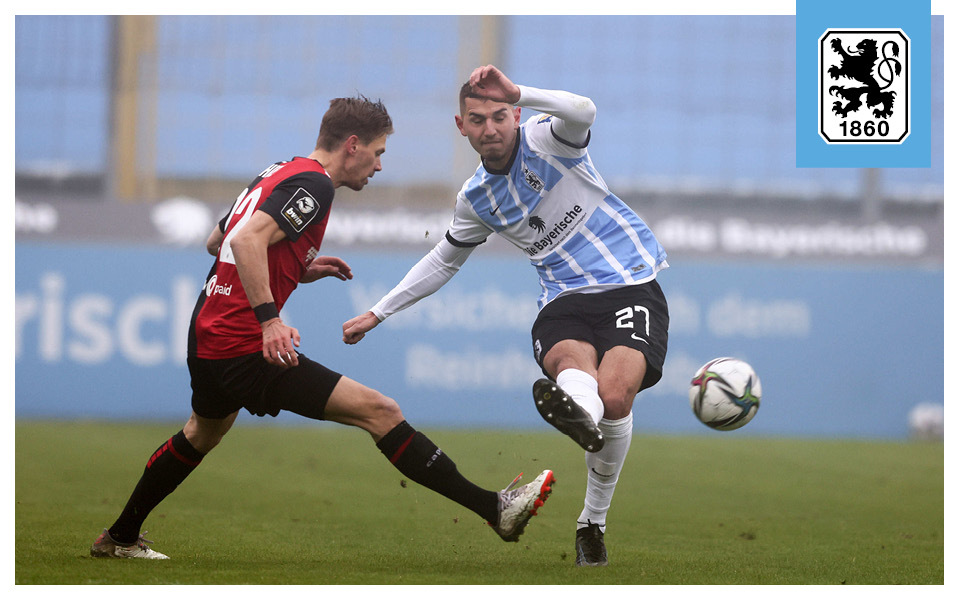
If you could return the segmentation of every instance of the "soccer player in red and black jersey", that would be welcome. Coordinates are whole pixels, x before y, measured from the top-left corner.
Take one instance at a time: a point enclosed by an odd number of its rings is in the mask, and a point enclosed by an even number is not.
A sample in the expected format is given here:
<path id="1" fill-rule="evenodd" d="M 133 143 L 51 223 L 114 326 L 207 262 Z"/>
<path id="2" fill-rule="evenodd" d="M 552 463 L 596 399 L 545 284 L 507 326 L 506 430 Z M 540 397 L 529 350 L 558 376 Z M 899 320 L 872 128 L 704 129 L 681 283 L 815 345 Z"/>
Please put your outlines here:
<path id="1" fill-rule="evenodd" d="M 543 471 L 532 483 L 514 488 L 518 478 L 500 493 L 480 488 L 462 476 L 451 459 L 430 440 L 407 423 L 396 401 L 297 352 L 301 340 L 297 330 L 285 324 L 278 313 L 296 286 L 330 276 L 343 280 L 352 279 L 350 267 L 340 258 L 318 255 L 336 188 L 343 186 L 360 191 L 381 167 L 387 136 L 393 132 L 392 121 L 382 103 L 359 97 L 334 99 L 323 118 L 314 152 L 272 165 L 263 171 L 245 189 L 209 237 L 206 248 L 216 259 L 197 302 L 190 326 L 187 360 L 193 389 L 191 415 L 185 426 L 152 454 L 137 485 L 115 523 L 98 537 L 91 548 L 92 556 L 164 559 L 169 557 L 148 547 L 140 530 L 149 513 L 193 471 L 230 429 L 242 407 L 257 416 L 276 416 L 282 409 L 310 418 L 357 426 L 370 433 L 382 453 L 407 477 L 455 501 L 484 518 L 505 541 L 517 541 L 526 524 L 549 495 L 554 478 L 550 470 Z"/>

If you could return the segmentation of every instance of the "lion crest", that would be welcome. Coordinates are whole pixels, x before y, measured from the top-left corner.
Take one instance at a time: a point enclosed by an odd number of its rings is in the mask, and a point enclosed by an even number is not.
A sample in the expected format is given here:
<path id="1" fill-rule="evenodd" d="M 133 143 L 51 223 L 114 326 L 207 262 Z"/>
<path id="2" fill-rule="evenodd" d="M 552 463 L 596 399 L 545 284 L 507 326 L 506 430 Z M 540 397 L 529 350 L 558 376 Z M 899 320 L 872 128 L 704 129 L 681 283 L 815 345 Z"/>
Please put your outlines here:
<path id="1" fill-rule="evenodd" d="M 841 65 L 831 66 L 828 71 L 830 77 L 835 80 L 842 77 L 863 84 L 857 87 L 833 86 L 829 87 L 829 94 L 841 98 L 833 104 L 833 112 L 845 118 L 848 113 L 857 111 L 864 103 L 862 99 L 865 95 L 867 108 L 874 108 L 873 115 L 878 118 L 889 118 L 893 113 L 895 91 L 885 91 L 901 73 L 901 64 L 897 58 L 899 54 L 899 46 L 895 41 L 889 40 L 882 45 L 882 59 L 875 75 L 875 67 L 880 57 L 875 39 L 865 38 L 856 45 L 856 49 L 844 49 L 843 44 L 839 38 L 831 39 L 832 49 L 841 56 Z"/>

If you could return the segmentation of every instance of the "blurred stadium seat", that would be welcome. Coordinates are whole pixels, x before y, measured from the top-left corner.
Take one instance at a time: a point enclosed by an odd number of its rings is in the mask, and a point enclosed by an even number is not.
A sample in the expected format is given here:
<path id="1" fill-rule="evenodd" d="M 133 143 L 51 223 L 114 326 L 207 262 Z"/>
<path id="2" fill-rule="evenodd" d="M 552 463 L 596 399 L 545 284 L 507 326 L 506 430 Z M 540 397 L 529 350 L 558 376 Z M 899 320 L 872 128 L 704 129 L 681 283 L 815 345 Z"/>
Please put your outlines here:
<path id="1" fill-rule="evenodd" d="M 255 166 L 309 150 L 329 98 L 359 93 L 384 99 L 397 125 L 377 187 L 417 186 L 423 191 L 410 200 L 420 206 L 442 207 L 477 162 L 454 128 L 455 94 L 473 66 L 489 60 L 498 62 L 515 80 L 542 87 L 561 87 L 592 96 L 599 108 L 592 154 L 609 182 L 619 191 L 746 193 L 776 200 L 829 197 L 858 200 L 865 186 L 863 173 L 853 169 L 795 169 L 794 164 L 795 45 L 793 16 L 270 16 L 168 16 L 146 17 L 72 16 L 17 16 L 16 21 L 16 165 L 19 191 L 69 178 L 99 181 L 104 195 L 116 194 L 120 170 L 136 168 L 140 184 L 128 199 L 151 200 L 186 194 L 205 200 L 230 200 Z M 931 169 L 887 169 L 879 177 L 879 195 L 907 201 L 943 202 L 943 17 L 932 18 L 933 156 Z M 137 111 L 131 116 L 119 116 L 117 99 L 132 96 Z M 126 139 L 120 139 L 118 118 L 130 120 Z M 135 154 L 113 159 L 118 146 Z M 134 43 L 123 33 L 135 27 Z"/>

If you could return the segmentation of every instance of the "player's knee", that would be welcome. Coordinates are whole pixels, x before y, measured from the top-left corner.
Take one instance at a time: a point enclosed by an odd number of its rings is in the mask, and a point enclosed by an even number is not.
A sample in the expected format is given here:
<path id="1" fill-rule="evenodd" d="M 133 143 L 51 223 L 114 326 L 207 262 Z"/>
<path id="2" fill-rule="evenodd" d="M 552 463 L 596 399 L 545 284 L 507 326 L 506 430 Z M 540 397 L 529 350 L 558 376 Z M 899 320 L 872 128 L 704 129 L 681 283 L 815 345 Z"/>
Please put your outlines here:
<path id="1" fill-rule="evenodd" d="M 211 428 L 197 426 L 196 421 L 190 421 L 183 429 L 185 437 L 192 447 L 199 452 L 206 454 L 213 450 L 220 442 L 223 438 L 226 432 Z"/>
<path id="2" fill-rule="evenodd" d="M 367 421 L 372 424 L 374 429 L 387 431 L 404 419 L 402 412 L 397 402 L 393 399 L 373 389 L 369 389 L 365 395 L 362 403 L 363 407 L 364 415 Z"/>
<path id="3" fill-rule="evenodd" d="M 223 437 L 223 435 L 211 436 L 213 435 L 203 435 L 205 436 L 193 437 L 194 438 L 187 437 L 187 440 L 194 449 L 204 454 L 208 454 L 210 452 L 219 444 Z"/>
<path id="4" fill-rule="evenodd" d="M 378 406 L 379 420 L 387 424 L 391 427 L 403 421 L 404 417 L 400 408 L 397 402 L 391 398 L 381 395 L 380 402 Z"/>
<path id="5" fill-rule="evenodd" d="M 604 419 L 613 420 L 624 418 L 630 413 L 635 396 L 635 391 L 628 390 L 622 386 L 611 386 L 605 387 L 601 385 L 599 389 L 599 394 L 604 406 Z"/>

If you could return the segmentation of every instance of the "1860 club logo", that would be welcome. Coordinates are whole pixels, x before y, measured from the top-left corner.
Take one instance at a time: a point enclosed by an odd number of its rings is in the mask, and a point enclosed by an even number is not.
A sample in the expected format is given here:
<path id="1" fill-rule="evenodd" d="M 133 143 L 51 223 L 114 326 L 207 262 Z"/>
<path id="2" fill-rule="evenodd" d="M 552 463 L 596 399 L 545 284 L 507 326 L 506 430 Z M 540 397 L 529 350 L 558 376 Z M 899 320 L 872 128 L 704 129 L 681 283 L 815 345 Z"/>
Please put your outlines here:
<path id="1" fill-rule="evenodd" d="M 820 39 L 819 52 L 820 77 L 819 88 L 819 116 L 820 134 L 827 143 L 901 143 L 909 134 L 909 38 L 899 29 L 836 29 L 827 31 Z"/>

